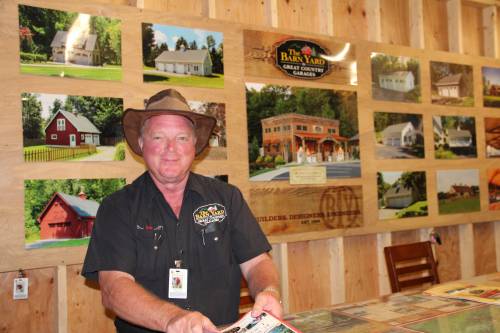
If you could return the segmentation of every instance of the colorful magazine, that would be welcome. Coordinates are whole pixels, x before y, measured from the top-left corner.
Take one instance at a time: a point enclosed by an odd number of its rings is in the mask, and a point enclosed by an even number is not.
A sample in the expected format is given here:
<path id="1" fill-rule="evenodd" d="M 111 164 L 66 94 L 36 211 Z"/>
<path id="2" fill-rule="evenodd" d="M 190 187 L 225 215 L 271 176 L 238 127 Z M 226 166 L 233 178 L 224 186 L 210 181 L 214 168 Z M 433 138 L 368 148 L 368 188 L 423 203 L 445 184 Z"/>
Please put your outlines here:
<path id="1" fill-rule="evenodd" d="M 484 303 L 500 305 L 500 287 L 496 286 L 481 285 L 477 285 L 464 282 L 454 282 L 436 286 L 425 291 L 424 293 L 431 295 L 449 298 L 462 299 Z"/>
<path id="2" fill-rule="evenodd" d="M 269 313 L 265 312 L 255 318 L 251 316 L 251 312 L 247 312 L 242 318 L 232 325 L 223 330 L 222 333 L 303 333 L 288 323 L 278 319 Z"/>

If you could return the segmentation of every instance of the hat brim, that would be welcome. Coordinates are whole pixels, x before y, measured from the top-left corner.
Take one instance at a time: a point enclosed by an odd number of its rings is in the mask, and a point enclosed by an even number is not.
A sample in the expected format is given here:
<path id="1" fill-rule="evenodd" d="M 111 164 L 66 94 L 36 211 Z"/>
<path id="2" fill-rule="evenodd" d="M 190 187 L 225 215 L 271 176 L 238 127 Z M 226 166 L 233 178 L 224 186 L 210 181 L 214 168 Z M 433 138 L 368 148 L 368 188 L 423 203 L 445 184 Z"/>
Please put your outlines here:
<path id="1" fill-rule="evenodd" d="M 144 110 L 130 108 L 125 110 L 122 119 L 122 124 L 126 140 L 133 152 L 142 157 L 142 151 L 139 145 L 140 132 L 145 120 L 154 116 L 165 115 L 171 115 L 184 116 L 193 122 L 196 136 L 195 154 L 199 155 L 207 145 L 213 130 L 216 124 L 216 120 L 214 117 L 189 111 L 172 109 Z"/>

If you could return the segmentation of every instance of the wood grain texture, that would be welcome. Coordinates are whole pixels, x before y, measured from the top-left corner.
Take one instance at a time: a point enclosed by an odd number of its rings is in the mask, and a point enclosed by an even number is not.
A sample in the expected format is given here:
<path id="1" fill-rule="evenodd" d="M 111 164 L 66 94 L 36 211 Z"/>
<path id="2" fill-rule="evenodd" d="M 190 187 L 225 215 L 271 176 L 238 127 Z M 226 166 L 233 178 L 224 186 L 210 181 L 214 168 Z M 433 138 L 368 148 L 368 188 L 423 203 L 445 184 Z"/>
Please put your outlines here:
<path id="1" fill-rule="evenodd" d="M 425 49 L 446 51 L 449 49 L 448 44 L 448 29 L 446 17 L 446 1 L 432 0 L 423 0 L 424 37 L 425 45 Z"/>
<path id="2" fill-rule="evenodd" d="M 331 260 L 328 240 L 321 240 L 317 241 L 311 241 L 291 243 L 288 244 L 288 259 L 289 297 L 289 308 L 290 312 L 302 311 L 331 304 L 330 292 L 324 292 L 330 289 L 331 280 L 330 275 L 330 264 Z"/>
<path id="3" fill-rule="evenodd" d="M 481 275 L 495 272 L 497 271 L 496 266 L 495 239 L 495 228 L 493 222 L 487 222 L 485 223 L 478 223 L 473 225 L 475 265 L 475 271 L 476 275 Z"/>
<path id="4" fill-rule="evenodd" d="M 420 241 L 420 235 L 418 231 L 419 230 L 406 230 L 404 231 L 393 232 L 392 235 L 392 244 L 390 245 L 395 245 L 411 243 Z"/>
<path id="5" fill-rule="evenodd" d="M 482 14 L 482 9 L 479 7 L 462 4 L 462 17 L 465 19 L 462 19 L 463 28 L 463 49 L 464 53 L 470 55 L 479 56 L 484 55 L 484 34 Z"/>
<path id="6" fill-rule="evenodd" d="M 80 332 L 84 333 L 101 332 L 114 332 L 114 315 L 103 307 L 101 300 L 101 294 L 97 282 L 92 282 L 81 276 L 81 265 L 71 265 L 67 267 L 67 281 L 68 321 L 68 332 Z"/>
<path id="7" fill-rule="evenodd" d="M 441 282 L 445 282 L 460 279 L 460 268 L 459 239 L 458 226 L 450 226 L 446 227 L 438 227 L 434 229 L 441 236 L 442 245 L 436 245 L 434 246 L 436 258 L 438 265 L 438 272 Z"/>
<path id="8" fill-rule="evenodd" d="M 175 13 L 183 15 L 196 16 L 208 16 L 207 10 L 206 8 L 208 0 L 145 0 L 141 0 L 143 3 L 143 9 L 159 11 L 164 12 Z"/>
<path id="9" fill-rule="evenodd" d="M 346 297 L 346 302 L 352 302 L 372 298 L 379 295 L 378 280 L 377 253 L 377 240 L 376 235 L 363 235 L 363 236 L 344 237 L 344 250 Z"/>
<path id="10" fill-rule="evenodd" d="M 215 18 L 221 20 L 226 20 L 240 23 L 256 25 L 265 26 L 269 23 L 269 19 L 266 16 L 266 1 L 251 1 L 229 0 L 215 0 Z"/>
<path id="11" fill-rule="evenodd" d="M 55 281 L 57 273 L 55 268 L 40 268 L 42 269 L 24 270 L 29 282 L 28 295 L 28 299 L 24 300 L 12 300 L 14 278 L 18 277 L 18 271 L 0 273 L 0 314 L 0 332 L 24 332 L 28 333 L 49 332 L 57 332 L 57 303 L 56 296 L 57 294 Z"/>
<path id="12" fill-rule="evenodd" d="M 346 38 L 352 38 L 366 40 L 368 39 L 368 23 L 367 12 L 365 4 L 366 0 L 338 0 L 336 1 L 332 1 L 333 5 L 333 32 L 335 36 Z"/>
<path id="13" fill-rule="evenodd" d="M 298 31 L 309 32 L 319 32 L 319 23 L 318 16 L 319 10 L 318 1 L 300 0 L 287 0 L 285 1 L 278 1 L 277 7 L 278 17 L 278 27 L 280 28 Z"/>
<path id="14" fill-rule="evenodd" d="M 383 18 L 381 21 L 381 42 L 390 44 L 394 44 L 408 46 L 410 45 L 409 9 L 408 5 L 408 1 L 392 0 L 380 0 L 381 8 L 381 15 Z"/>

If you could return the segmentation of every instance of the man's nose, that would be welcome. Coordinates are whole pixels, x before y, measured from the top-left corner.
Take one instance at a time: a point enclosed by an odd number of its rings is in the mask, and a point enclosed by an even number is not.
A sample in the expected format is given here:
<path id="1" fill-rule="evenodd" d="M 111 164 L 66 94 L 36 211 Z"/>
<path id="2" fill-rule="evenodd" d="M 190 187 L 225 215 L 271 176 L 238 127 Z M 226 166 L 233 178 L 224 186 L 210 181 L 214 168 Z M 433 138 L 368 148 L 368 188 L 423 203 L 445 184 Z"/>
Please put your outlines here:
<path id="1" fill-rule="evenodd" d="M 164 148 L 168 151 L 174 151 L 176 148 L 176 140 L 174 139 L 168 139 L 168 137 L 165 141 L 165 146 Z"/>

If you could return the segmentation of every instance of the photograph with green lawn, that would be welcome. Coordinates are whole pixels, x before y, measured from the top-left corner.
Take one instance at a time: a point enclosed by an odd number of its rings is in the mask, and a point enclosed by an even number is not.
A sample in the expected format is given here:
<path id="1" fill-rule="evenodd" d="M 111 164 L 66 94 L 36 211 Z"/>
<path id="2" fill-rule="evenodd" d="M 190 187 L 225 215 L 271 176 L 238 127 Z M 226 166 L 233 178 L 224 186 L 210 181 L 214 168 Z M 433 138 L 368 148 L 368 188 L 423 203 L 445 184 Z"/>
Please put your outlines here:
<path id="1" fill-rule="evenodd" d="M 482 73 L 483 95 L 483 106 L 488 107 L 500 107 L 500 68 L 488 67 L 482 67 Z"/>
<path id="2" fill-rule="evenodd" d="M 426 177 L 425 172 L 421 171 L 407 172 L 392 171 L 390 172 L 377 172 L 378 211 L 380 220 L 387 219 L 395 219 L 411 217 L 424 216 L 428 216 L 428 209 L 426 189 Z"/>
<path id="3" fill-rule="evenodd" d="M 100 80 L 113 80 L 118 81 L 122 80 L 121 53 L 121 20 L 75 12 L 69 12 L 23 5 L 19 5 L 19 32 L 21 73 L 26 74 L 72 78 Z"/>
<path id="4" fill-rule="evenodd" d="M 477 157 L 475 119 L 474 117 L 460 116 L 433 116 L 433 126 L 435 158 L 438 159 L 449 159 L 472 158 Z"/>
<path id="5" fill-rule="evenodd" d="M 105 197 L 122 188 L 126 183 L 124 178 L 116 178 L 112 179 L 46 179 L 24 180 L 24 214 L 25 236 L 25 249 L 78 246 L 87 245 L 91 234 L 99 205 Z"/>
<path id="6" fill-rule="evenodd" d="M 433 104 L 457 106 L 474 106 L 473 71 L 472 66 L 468 65 L 430 61 L 431 87 L 431 99 Z"/>
<path id="7" fill-rule="evenodd" d="M 171 85 L 211 88 L 224 88 L 223 50 L 223 33 L 175 26 L 146 23 L 142 23 L 142 30 L 143 78 L 144 82 L 148 82 Z"/>
<path id="8" fill-rule="evenodd" d="M 123 102 L 121 98 L 81 96 L 75 96 L 39 93 L 21 93 L 22 111 L 23 139 L 24 162 L 78 161 L 124 161 L 126 148 L 121 125 L 121 120 L 123 112 Z"/>
<path id="9" fill-rule="evenodd" d="M 452 214 L 470 212 L 480 211 L 479 175 L 479 171 L 476 169 L 466 169 L 462 170 L 447 170 L 437 171 L 437 184 L 438 206 L 439 214 Z"/>

